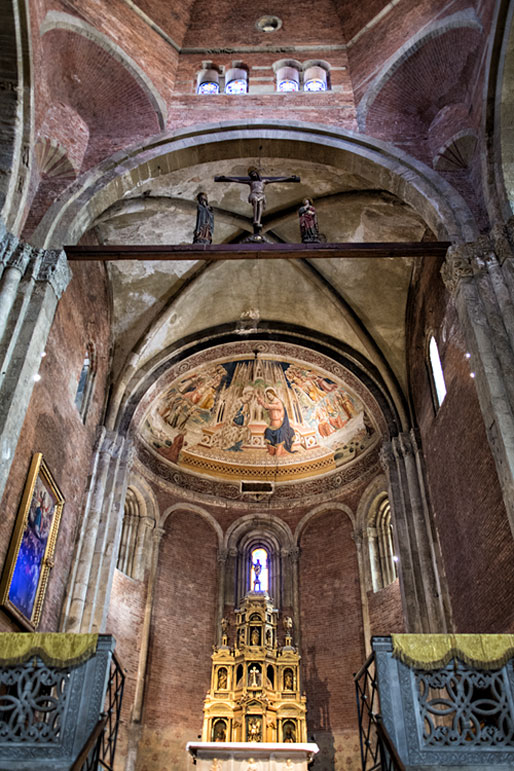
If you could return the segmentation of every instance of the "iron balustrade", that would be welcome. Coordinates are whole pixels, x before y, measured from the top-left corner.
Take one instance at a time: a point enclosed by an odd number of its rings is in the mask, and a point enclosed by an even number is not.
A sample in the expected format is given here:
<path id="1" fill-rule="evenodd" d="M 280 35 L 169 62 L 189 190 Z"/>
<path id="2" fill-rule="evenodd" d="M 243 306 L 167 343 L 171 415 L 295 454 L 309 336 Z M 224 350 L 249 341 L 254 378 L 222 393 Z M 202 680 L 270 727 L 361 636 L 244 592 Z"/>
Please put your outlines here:
<path id="1" fill-rule="evenodd" d="M 380 708 L 374 656 L 372 652 L 361 669 L 354 677 L 356 692 L 362 771 L 404 771 L 405 767 L 399 758 L 383 724 L 379 710 Z"/>
<path id="2" fill-rule="evenodd" d="M 73 771 L 113 770 L 124 684 L 124 674 L 114 654 L 115 641 L 111 635 L 98 635 L 96 651 L 89 659 L 75 665 L 60 667 L 47 664 L 37 653 L 24 663 L 0 666 L 0 768 L 4 771 L 45 771 Z"/>
<path id="3" fill-rule="evenodd" d="M 362 766 L 363 771 L 399 771 L 418 767 L 455 769 L 469 766 L 479 771 L 494 769 L 506 771 L 514 769 L 514 668 L 512 659 L 496 669 L 479 669 L 454 658 L 447 665 L 434 669 L 410 667 L 394 656 L 391 636 L 372 638 L 373 652 L 355 677 Z"/>
<path id="4" fill-rule="evenodd" d="M 113 771 L 115 754 L 121 713 L 125 676 L 116 655 L 112 654 L 111 665 L 105 703 L 105 710 L 91 734 L 77 761 L 70 771 L 95 771 L 99 768 Z"/>

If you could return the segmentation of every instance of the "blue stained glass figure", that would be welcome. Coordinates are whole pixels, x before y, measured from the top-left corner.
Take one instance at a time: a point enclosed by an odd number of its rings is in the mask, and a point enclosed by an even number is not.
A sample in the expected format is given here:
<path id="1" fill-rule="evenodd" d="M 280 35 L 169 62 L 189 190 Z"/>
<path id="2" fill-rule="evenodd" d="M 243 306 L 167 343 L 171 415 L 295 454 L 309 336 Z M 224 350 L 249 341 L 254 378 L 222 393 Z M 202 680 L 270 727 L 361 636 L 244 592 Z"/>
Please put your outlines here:
<path id="1" fill-rule="evenodd" d="M 255 592 L 264 592 L 268 591 L 268 583 L 269 579 L 268 568 L 268 556 L 266 550 L 260 547 L 253 550 L 251 554 L 251 590 Z"/>

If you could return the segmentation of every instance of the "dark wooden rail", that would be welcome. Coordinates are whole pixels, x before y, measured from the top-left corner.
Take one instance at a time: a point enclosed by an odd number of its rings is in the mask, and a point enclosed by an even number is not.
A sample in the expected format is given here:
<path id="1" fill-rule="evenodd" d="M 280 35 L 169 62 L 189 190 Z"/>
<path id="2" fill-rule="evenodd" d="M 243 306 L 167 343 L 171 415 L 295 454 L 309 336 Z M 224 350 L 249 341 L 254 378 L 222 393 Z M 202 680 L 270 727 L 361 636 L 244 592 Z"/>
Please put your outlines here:
<path id="1" fill-rule="evenodd" d="M 212 261 L 219 260 L 264 259 L 369 258 L 391 258 L 420 257 L 425 258 L 444 257 L 451 242 L 435 241 L 424 242 L 341 243 L 299 244 L 289 244 L 249 243 L 204 245 L 200 244 L 140 246 L 136 245 L 100 246 L 77 245 L 64 247 L 69 261 L 89 260 L 109 261 L 116 260 L 201 260 Z"/>

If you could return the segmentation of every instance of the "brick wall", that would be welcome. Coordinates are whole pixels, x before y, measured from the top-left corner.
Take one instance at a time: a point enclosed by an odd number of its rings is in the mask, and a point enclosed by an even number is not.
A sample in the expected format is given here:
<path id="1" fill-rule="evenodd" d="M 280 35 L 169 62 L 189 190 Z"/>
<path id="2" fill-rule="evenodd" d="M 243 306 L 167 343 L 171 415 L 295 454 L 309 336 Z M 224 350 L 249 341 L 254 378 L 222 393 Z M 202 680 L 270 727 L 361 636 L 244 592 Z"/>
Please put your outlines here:
<path id="1" fill-rule="evenodd" d="M 105 269 L 103 265 L 75 263 L 71 282 L 58 305 L 40 370 L 41 380 L 35 385 L 17 447 L 2 503 L 3 515 L 0 524 L 0 563 L 4 562 L 32 455 L 41 452 L 66 500 L 57 541 L 55 565 L 51 574 L 40 627 L 40 631 L 57 631 L 62 604 L 74 551 L 76 534 L 80 524 L 90 468 L 90 461 L 98 424 L 101 418 L 109 364 L 110 339 L 109 334 L 109 304 L 107 294 Z M 89 339 L 96 345 L 98 368 L 86 424 L 83 424 L 74 402 L 75 395 L 87 345 Z M 2 629 L 14 628 L 12 623 L 3 618 L 0 623 Z"/>
<path id="2" fill-rule="evenodd" d="M 196 513 L 174 513 L 167 521 L 161 544 L 154 602 L 143 722 L 144 728 L 139 750 L 139 771 L 160 771 L 171 767 L 185 769 L 187 765 L 185 743 L 196 739 L 201 732 L 203 719 L 203 701 L 210 684 L 212 646 L 215 641 L 216 571 L 217 539 L 211 526 Z"/>
<path id="3" fill-rule="evenodd" d="M 397 580 L 376 592 L 368 591 L 367 594 L 370 622 L 370 635 L 385 635 L 393 633 L 405 632 L 399 580 Z"/>
<path id="4" fill-rule="evenodd" d="M 141 643 L 141 634 L 144 615 L 146 596 L 146 583 L 130 578 L 119 570 L 115 570 L 105 631 L 113 635 L 116 639 L 116 655 L 126 675 L 125 679 L 121 719 L 116 751 L 116 760 L 117 768 L 125 768 L 126 759 L 128 754 L 132 728 L 130 721 L 134 701 Z"/>
<path id="5" fill-rule="evenodd" d="M 356 739 L 354 732 L 356 724 L 355 700 L 352 674 L 359 669 L 364 660 L 364 643 L 362 635 L 362 614 L 355 544 L 351 537 L 352 527 L 349 518 L 340 512 L 329 512 L 318 516 L 309 523 L 301 538 L 300 573 L 300 599 L 302 634 L 302 661 L 303 683 L 308 696 L 308 733 L 319 743 L 321 752 L 315 761 L 315 769 L 340 768 L 350 768 L 355 760 L 352 748 Z"/>
<path id="6" fill-rule="evenodd" d="M 430 499 L 440 540 L 456 630 L 460 632 L 489 632 L 512 631 L 514 624 L 514 612 L 511 599 L 514 588 L 514 545 L 477 397 L 474 380 L 470 377 L 471 367 L 465 356 L 466 349 L 454 307 L 443 286 L 438 265 L 425 263 L 418 281 L 418 298 L 414 308 L 409 338 L 411 385 L 413 403 L 420 428 L 427 468 Z M 435 328 L 447 389 L 447 395 L 437 414 L 433 407 L 424 355 L 424 328 Z"/>

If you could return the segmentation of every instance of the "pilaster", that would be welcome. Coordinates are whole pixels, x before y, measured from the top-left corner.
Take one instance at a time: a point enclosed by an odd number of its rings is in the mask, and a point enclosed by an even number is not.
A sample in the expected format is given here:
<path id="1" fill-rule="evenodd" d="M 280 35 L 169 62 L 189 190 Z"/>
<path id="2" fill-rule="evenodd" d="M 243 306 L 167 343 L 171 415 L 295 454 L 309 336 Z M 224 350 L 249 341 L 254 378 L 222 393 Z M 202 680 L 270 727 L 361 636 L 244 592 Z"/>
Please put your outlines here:
<path id="1" fill-rule="evenodd" d="M 2 449 L 2 463 L 0 467 L 0 498 L 3 493 L 19 436 L 41 362 L 41 355 L 45 348 L 58 301 L 71 279 L 71 274 L 64 251 L 36 249 L 5 232 L 0 245 L 0 443 Z"/>
<path id="2" fill-rule="evenodd" d="M 496 227 L 489 236 L 484 236 L 474 242 L 452 247 L 448 251 L 441 273 L 447 289 L 452 293 L 471 358 L 479 402 L 484 418 L 485 429 L 494 459 L 512 532 L 514 536 L 514 222 L 510 220 L 505 226 Z"/>

